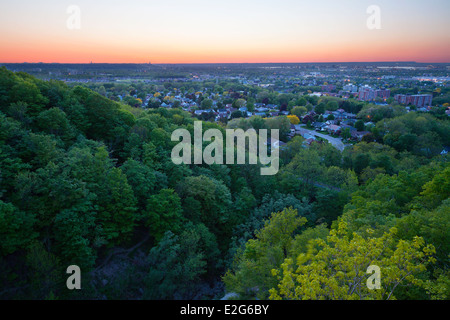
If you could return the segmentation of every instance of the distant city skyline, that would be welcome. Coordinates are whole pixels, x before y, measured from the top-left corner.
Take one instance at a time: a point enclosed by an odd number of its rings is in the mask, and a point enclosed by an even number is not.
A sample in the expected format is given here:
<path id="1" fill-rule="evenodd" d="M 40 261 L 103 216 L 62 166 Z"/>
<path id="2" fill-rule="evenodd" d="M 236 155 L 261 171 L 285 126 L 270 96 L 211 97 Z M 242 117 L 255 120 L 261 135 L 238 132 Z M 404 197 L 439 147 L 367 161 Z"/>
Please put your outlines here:
<path id="1" fill-rule="evenodd" d="M 0 63 L 91 63 L 145 63 L 162 64 L 193 63 L 266 63 L 381 62 L 412 61 L 426 63 L 450 63 L 450 22 L 448 18 L 450 11 L 450 1 L 446 0 L 319 0 L 315 1 L 293 0 L 232 0 L 224 1 L 190 0 L 141 1 L 137 0 L 62 1 L 0 0 Z M 373 4 L 380 9 L 380 29 L 371 30 L 366 24 L 372 15 L 366 11 Z M 68 10 L 72 5 L 79 9 L 80 16 L 76 11 Z"/>

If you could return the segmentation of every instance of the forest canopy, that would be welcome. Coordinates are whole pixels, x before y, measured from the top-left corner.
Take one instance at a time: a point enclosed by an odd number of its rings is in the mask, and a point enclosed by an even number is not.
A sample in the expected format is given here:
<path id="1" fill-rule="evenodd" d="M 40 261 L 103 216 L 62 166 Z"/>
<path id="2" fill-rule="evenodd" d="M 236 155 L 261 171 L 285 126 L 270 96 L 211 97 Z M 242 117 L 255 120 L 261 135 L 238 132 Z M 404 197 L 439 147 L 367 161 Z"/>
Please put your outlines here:
<path id="1" fill-rule="evenodd" d="M 63 82 L 39 80 L 25 73 L 13 73 L 2 67 L 0 71 L 0 274 L 0 299 L 218 299 L 228 291 L 249 299 L 449 299 L 450 187 L 450 168 L 447 155 L 440 155 L 441 147 L 449 145 L 448 120 L 437 120 L 434 116 L 379 109 L 380 116 L 369 107 L 347 104 L 348 109 L 359 109 L 360 115 L 380 117 L 375 125 L 380 139 L 359 142 L 341 152 L 326 143 L 318 143 L 306 148 L 302 137 L 294 137 L 280 150 L 281 168 L 277 176 L 261 176 L 257 165 L 175 165 L 171 160 L 171 132 L 181 127 L 193 133 L 195 117 L 179 108 L 136 108 L 123 102 L 113 101 L 99 93 L 82 86 L 70 87 Z M 227 128 L 280 128 L 288 135 L 291 123 L 287 117 L 232 119 Z M 82 269 L 84 290 L 70 291 L 65 287 L 66 267 L 77 264 Z M 373 263 L 382 269 L 382 289 L 373 291 L 365 288 L 366 270 Z M 303 99 L 294 110 L 300 117 L 305 113 L 307 101 Z M 204 122 L 203 129 L 227 129 L 219 123 Z M 275 99 L 259 92 L 258 100 Z M 336 101 L 321 101 L 337 109 Z"/>

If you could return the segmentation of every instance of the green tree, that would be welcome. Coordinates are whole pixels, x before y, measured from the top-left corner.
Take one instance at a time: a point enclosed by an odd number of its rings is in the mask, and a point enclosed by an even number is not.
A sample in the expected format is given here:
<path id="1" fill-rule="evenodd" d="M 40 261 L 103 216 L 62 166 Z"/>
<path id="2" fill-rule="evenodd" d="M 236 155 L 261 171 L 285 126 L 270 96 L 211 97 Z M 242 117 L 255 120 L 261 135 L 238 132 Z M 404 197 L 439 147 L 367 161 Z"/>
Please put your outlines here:
<path id="1" fill-rule="evenodd" d="M 244 107 L 246 105 L 247 101 L 244 99 L 237 99 L 235 102 L 236 109 L 237 107 L 238 109 Z"/>
<path id="2" fill-rule="evenodd" d="M 415 237 L 412 241 L 400 240 L 396 238 L 397 229 L 392 229 L 380 237 L 370 237 L 366 239 L 356 234 L 348 237 L 345 223 L 340 223 L 338 230 L 332 230 L 326 240 L 314 240 L 308 244 L 308 253 L 302 253 L 296 257 L 286 259 L 279 269 L 274 268 L 272 274 L 277 278 L 278 282 L 276 286 L 270 290 L 270 299 L 279 299 L 297 300 L 306 299 L 328 299 L 332 300 L 345 299 L 394 299 L 397 287 L 406 283 L 423 287 L 426 283 L 418 276 L 425 271 L 427 265 L 435 261 L 433 257 L 435 250 L 432 245 L 425 245 L 423 238 Z M 371 265 L 379 266 L 381 273 L 381 285 L 379 290 L 371 290 L 366 286 L 366 282 L 369 277 L 366 272 Z"/>
<path id="3" fill-rule="evenodd" d="M 105 181 L 105 192 L 101 194 L 101 206 L 98 217 L 100 222 L 103 227 L 105 238 L 110 241 L 124 242 L 128 240 L 135 226 L 136 213 L 136 201 L 132 189 L 128 183 L 125 174 L 118 168 L 112 168 L 107 174 Z"/>
<path id="4" fill-rule="evenodd" d="M 150 264 L 150 269 L 145 281 L 144 298 L 152 300 L 179 299 L 192 299 L 193 291 L 200 278 L 206 271 L 206 262 L 204 257 L 199 248 L 200 236 L 194 232 L 188 231 L 179 236 L 174 235 L 172 232 L 168 231 L 156 247 L 152 248 L 148 256 L 148 260 Z"/>
<path id="5" fill-rule="evenodd" d="M 181 202 L 179 196 L 171 189 L 162 189 L 158 194 L 151 196 L 148 200 L 146 211 L 144 218 L 146 227 L 149 227 L 150 233 L 158 242 L 161 239 L 167 231 L 171 231 L 176 234 L 180 231 L 183 221 Z"/>
<path id="6" fill-rule="evenodd" d="M 279 267 L 286 257 L 293 244 L 293 234 L 298 228 L 306 223 L 306 219 L 298 216 L 297 211 L 291 208 L 289 208 L 277 213 L 273 213 L 270 219 L 266 221 L 263 229 L 259 230 L 256 234 L 256 239 L 252 239 L 248 241 L 243 252 L 239 253 L 236 259 L 234 268 L 226 273 L 223 280 L 229 292 L 236 292 L 245 297 L 251 297 L 256 295 L 259 299 L 264 299 L 268 297 L 268 290 L 276 284 L 271 274 L 271 270 Z"/>
<path id="7" fill-rule="evenodd" d="M 35 216 L 32 214 L 28 214 L 20 211 L 12 204 L 4 202 L 0 200 L 0 233 L 2 236 L 2 240 L 0 246 L 0 256 L 11 254 L 20 249 L 26 249 L 37 236 L 37 234 L 34 230 Z"/>
<path id="8" fill-rule="evenodd" d="M 213 105 L 213 100 L 209 99 L 204 99 L 201 104 L 202 108 L 202 109 L 206 110 L 211 108 Z"/>
<path id="9" fill-rule="evenodd" d="M 324 114 L 327 109 L 327 105 L 324 103 L 323 102 L 319 103 L 315 108 L 314 111 L 318 114 Z"/>
<path id="10" fill-rule="evenodd" d="M 95 231 L 95 212 L 91 206 L 84 207 L 80 207 L 62 211 L 56 215 L 54 223 L 55 246 L 61 258 L 62 262 L 66 265 L 77 265 L 81 268 L 86 271 L 90 270 L 94 266 L 96 255 L 93 246 L 99 246 L 105 243 L 94 236 L 99 233 Z"/>
<path id="11" fill-rule="evenodd" d="M 211 227 L 218 224 L 222 224 L 226 222 L 228 218 L 231 201 L 231 194 L 225 185 L 221 182 L 203 175 L 196 177 L 188 177 L 178 185 L 177 190 L 182 200 L 185 214 L 188 218 L 195 222 L 203 222 L 206 226 Z"/>
<path id="12" fill-rule="evenodd" d="M 137 161 L 130 159 L 124 163 L 121 167 L 121 169 L 126 176 L 129 184 L 132 188 L 135 196 L 138 201 L 140 208 L 145 208 L 147 200 L 155 191 L 157 182 L 155 172 L 150 168 Z"/>
<path id="13" fill-rule="evenodd" d="M 306 114 L 308 110 L 303 106 L 295 106 L 291 111 L 292 114 L 297 116 L 300 119 Z"/>
<path id="14" fill-rule="evenodd" d="M 351 132 L 349 128 L 345 128 L 342 132 L 341 134 L 342 138 L 347 140 L 351 138 Z"/>
<path id="15" fill-rule="evenodd" d="M 339 107 L 339 105 L 337 101 L 329 101 L 326 105 L 326 110 L 331 111 L 336 111 Z"/>
<path id="16" fill-rule="evenodd" d="M 365 131 L 365 125 L 364 121 L 360 120 L 358 120 L 357 122 L 356 120 L 355 127 L 357 130 L 358 131 L 360 132 Z"/>
<path id="17" fill-rule="evenodd" d="M 74 131 L 65 113 L 58 108 L 53 108 L 42 112 L 37 116 L 36 123 L 39 129 L 50 134 L 54 135 L 59 136 L 65 140 L 70 139 L 74 137 Z"/>

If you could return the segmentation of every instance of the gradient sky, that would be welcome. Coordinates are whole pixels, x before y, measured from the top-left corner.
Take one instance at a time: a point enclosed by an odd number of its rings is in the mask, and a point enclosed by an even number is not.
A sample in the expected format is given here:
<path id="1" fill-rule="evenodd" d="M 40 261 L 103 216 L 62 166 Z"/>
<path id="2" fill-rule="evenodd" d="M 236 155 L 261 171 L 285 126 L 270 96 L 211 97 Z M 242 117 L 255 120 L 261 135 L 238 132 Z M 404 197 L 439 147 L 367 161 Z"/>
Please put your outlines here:
<path id="1" fill-rule="evenodd" d="M 400 61 L 436 62 L 450 62 L 450 0 L 210 0 L 57 0 L 0 0 L 0 62 L 41 62 L 80 63 L 94 62 L 121 63 L 184 63 L 293 62 Z M 381 30 L 368 30 L 366 22 L 369 16 L 366 11 L 370 5 L 378 5 L 381 9 Z M 81 10 L 81 28 L 76 30 L 67 29 L 68 5 L 77 5 Z"/>

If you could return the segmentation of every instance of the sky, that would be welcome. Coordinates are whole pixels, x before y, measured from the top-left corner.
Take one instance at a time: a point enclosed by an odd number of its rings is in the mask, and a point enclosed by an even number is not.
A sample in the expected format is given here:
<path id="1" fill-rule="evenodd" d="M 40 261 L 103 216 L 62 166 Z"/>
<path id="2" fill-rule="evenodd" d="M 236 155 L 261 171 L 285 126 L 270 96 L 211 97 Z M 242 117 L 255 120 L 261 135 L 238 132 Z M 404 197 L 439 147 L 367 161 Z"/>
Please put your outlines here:
<path id="1" fill-rule="evenodd" d="M 0 0 L 0 63 L 30 62 L 65 63 L 238 63 L 326 62 L 413 61 L 430 63 L 437 62 L 450 63 L 450 0 L 207 0 L 28 0 Z M 373 5 L 379 7 L 379 13 L 367 9 Z"/>

